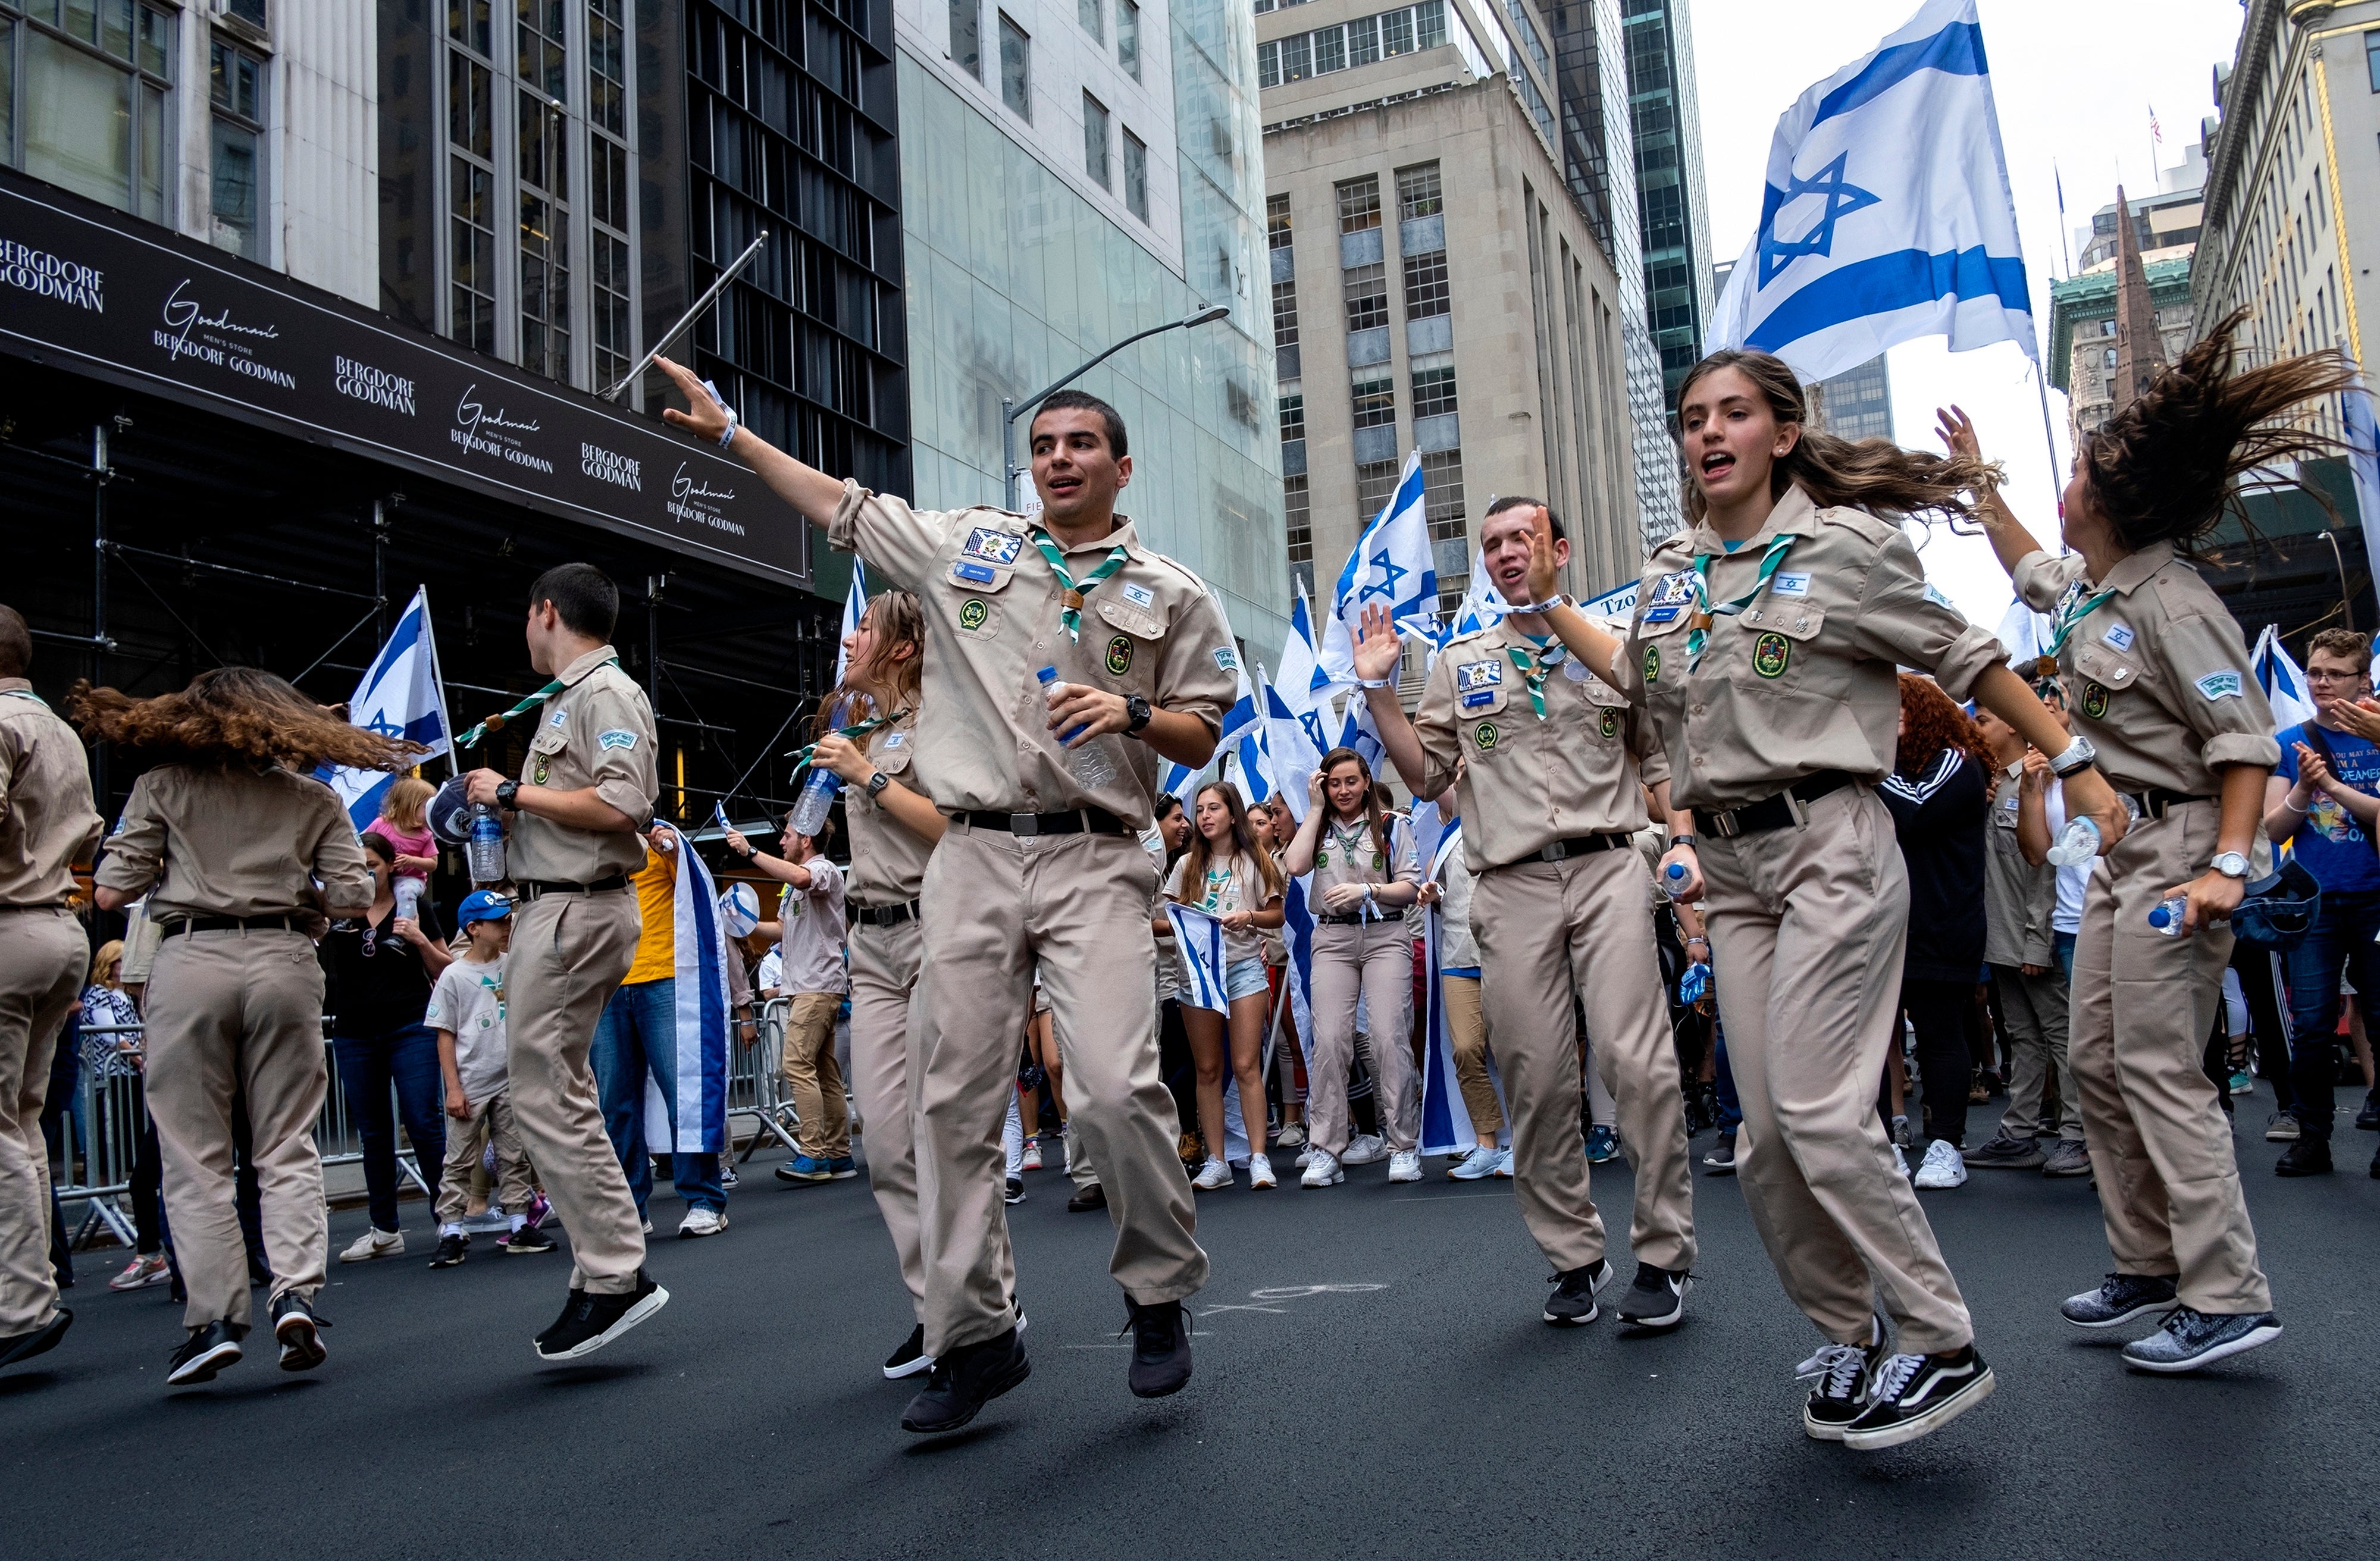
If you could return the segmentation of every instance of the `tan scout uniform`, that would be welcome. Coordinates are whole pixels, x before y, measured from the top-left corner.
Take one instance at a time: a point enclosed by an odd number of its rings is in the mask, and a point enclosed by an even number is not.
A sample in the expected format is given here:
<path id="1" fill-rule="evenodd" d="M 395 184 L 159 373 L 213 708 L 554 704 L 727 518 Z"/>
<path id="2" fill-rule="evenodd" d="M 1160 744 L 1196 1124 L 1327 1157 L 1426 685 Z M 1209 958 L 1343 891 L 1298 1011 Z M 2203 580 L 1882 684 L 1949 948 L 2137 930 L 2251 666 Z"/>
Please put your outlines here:
<path id="1" fill-rule="evenodd" d="M 1797 486 L 1776 505 L 1770 527 L 1796 539 L 1771 580 L 1738 615 L 1716 615 L 1699 664 L 1689 656 L 1694 557 L 1713 554 L 1707 599 L 1724 605 L 1754 590 L 1767 540 L 1747 541 L 1734 553 L 1704 524 L 1665 542 L 1647 563 L 1636 614 L 1613 676 L 1649 709 L 1670 764 L 1672 804 L 1695 810 L 1719 1008 L 1745 1119 L 1738 1142 L 1739 1176 L 1753 1217 L 1788 1293 L 1832 1341 L 1866 1344 L 1875 1279 L 1880 1279 L 1906 1352 L 1948 1352 L 1972 1341 L 1968 1312 L 1910 1185 L 1898 1173 L 1874 1102 L 1895 1024 L 1907 931 L 1908 883 L 1890 817 L 1871 789 L 1891 770 L 1898 742 L 1898 664 L 1930 670 L 1955 699 L 2005 656 L 1997 639 L 1928 592 L 1915 551 L 1896 526 L 1852 508 L 1818 509 Z M 1803 821 L 1735 834 L 1731 810 L 1772 798 L 1795 782 L 1821 785 L 1831 771 L 1852 780 L 1805 805 Z"/>
<path id="2" fill-rule="evenodd" d="M 638 901 L 626 879 L 644 866 L 645 846 L 639 832 L 591 833 L 522 813 L 513 815 L 507 864 L 520 894 L 506 973 L 509 1089 L 520 1138 L 570 1236 L 573 1286 L 599 1295 L 632 1291 L 646 1252 L 636 1205 L 603 1126 L 589 1056 L 594 1029 L 611 996 L 633 964 L 642 924 Z M 646 695 L 618 666 L 617 651 L 608 645 L 580 656 L 558 675 L 564 686 L 542 704 L 519 781 L 566 793 L 592 788 L 640 832 L 649 826 L 658 788 L 653 717 Z"/>
<path id="3" fill-rule="evenodd" d="M 235 1092 L 244 1096 L 261 1197 L 263 1239 L 276 1297 L 291 1290 L 310 1299 L 323 1282 L 328 1238 L 315 1128 L 329 1078 L 321 1023 L 325 981 L 306 926 L 317 913 L 314 880 L 327 906 L 355 908 L 369 904 L 372 888 L 358 836 L 334 793 L 315 780 L 278 768 L 165 767 L 150 769 L 136 783 L 94 881 L 128 897 L 150 890 L 148 914 L 164 931 L 146 993 L 146 1100 L 163 1150 L 164 1200 L 188 1293 L 184 1323 L 193 1329 L 221 1321 L 243 1332 L 251 1320 L 246 1251 L 235 1208 L 231 1119 Z"/>
<path id="4" fill-rule="evenodd" d="M 922 1072 L 912 1055 L 922 1035 L 924 938 L 918 902 L 931 847 L 855 785 L 844 792 L 853 860 L 848 877 L 852 1086 L 864 1133 L 868 1174 L 919 1323 L 925 1322 L 925 1268 L 920 1229 L 915 1086 Z M 865 746 L 869 761 L 897 785 L 926 792 L 917 761 L 915 711 L 868 735 Z M 1006 1291 L 1014 1289 L 1003 1205 L 998 1232 Z"/>
<path id="5" fill-rule="evenodd" d="M 2221 768 L 2237 763 L 2269 768 L 2279 762 L 2273 720 L 2234 618 L 2193 568 L 2162 542 L 2127 556 L 2101 585 L 2112 595 L 2077 622 L 2059 656 L 2077 730 L 2098 748 L 2098 767 L 2118 790 L 2136 794 L 2145 812 L 2091 875 L 2075 950 L 2070 1051 L 2107 1234 L 2120 1273 L 2176 1277 L 2180 1303 L 2212 1314 L 2266 1312 L 2271 1298 L 2240 1186 L 2229 1123 L 2200 1063 L 2234 940 L 2227 923 L 2200 927 L 2190 938 L 2166 938 L 2145 921 L 2167 889 L 2204 874 L 2216 850 Z M 2082 576 L 2082 559 L 2034 552 L 2014 572 L 2018 594 L 2037 610 L 2053 613 L 2078 585 L 2077 607 L 2097 594 Z M 2260 828 L 2252 852 L 2255 872 L 2266 871 L 2269 851 Z"/>
<path id="6" fill-rule="evenodd" d="M 1307 1065 L 1310 1144 L 1337 1156 L 1344 1153 L 1352 1132 L 1348 1094 L 1359 996 L 1364 999 L 1375 1080 L 1375 1106 L 1390 1149 L 1408 1152 L 1418 1147 L 1419 1118 L 1416 1072 L 1411 1054 L 1413 943 L 1402 911 L 1363 909 L 1339 914 L 1322 910 L 1324 891 L 1342 885 L 1419 884 L 1409 826 L 1392 817 L 1388 819 L 1390 851 L 1383 859 L 1367 820 L 1343 827 L 1326 810 L 1318 842 L 1308 897 L 1312 908 L 1311 1010 L 1315 1034 Z"/>
<path id="7" fill-rule="evenodd" d="M 1988 819 L 1985 888 L 1986 910 L 1985 963 L 1991 967 L 2012 1056 L 2008 1107 L 1998 1131 L 2006 1137 L 2031 1141 L 2048 1126 L 2077 1144 L 2083 1140 L 2079 1095 L 2069 1060 L 2069 988 L 2056 956 L 2053 920 L 2057 898 L 2057 868 L 2045 864 L 2037 867 L 2026 860 L 2017 841 L 2022 766 L 2011 766 L 1997 776 Z M 2041 1116 L 2046 1080 L 2055 1069 L 2061 1122 L 2045 1123 Z M 2022 974 L 2028 964 L 2040 974 Z"/>
<path id="8" fill-rule="evenodd" d="M 1630 1244 L 1641 1261 L 1670 1271 L 1692 1269 L 1696 1253 L 1680 1080 L 1651 912 L 1651 882 L 1632 836 L 1647 823 L 1643 787 L 1668 779 L 1667 763 L 1645 719 L 1558 643 L 1541 648 L 1509 621 L 1449 644 L 1433 669 L 1414 723 L 1427 764 L 1422 793 L 1441 794 L 1463 759 L 1459 785 L 1465 862 L 1476 876 L 1469 914 L 1482 965 L 1481 995 L 1511 1107 L 1515 1191 L 1531 1234 L 1557 1271 L 1594 1265 L 1605 1255 L 1605 1228 L 1593 1202 L 1580 1127 L 1580 1066 L 1572 1017 L 1574 1002 L 1584 1000 L 1595 1067 L 1612 1095 L 1637 1181 Z M 1542 675 L 1543 717 L 1537 714 L 1515 649 Z"/>
<path id="9" fill-rule="evenodd" d="M 0 678 L 0 1340 L 28 1334 L 46 1326 L 56 1308 L 57 1293 L 49 1258 L 51 1202 L 47 1150 L 40 1126 L 57 1034 L 80 984 L 91 953 L 84 930 L 64 903 L 74 886 L 73 865 L 87 858 L 103 825 L 93 809 L 86 755 L 79 737 L 32 694 L 26 679 Z"/>
<path id="10" fill-rule="evenodd" d="M 1001 1335 L 1014 1321 L 1002 1275 L 1000 1122 L 1013 1090 L 1016 1031 L 993 1016 L 1028 1013 L 1036 962 L 1050 997 L 1072 1115 L 1099 1170 L 1118 1234 L 1111 1271 L 1134 1300 L 1149 1304 L 1190 1296 L 1205 1282 L 1208 1262 L 1195 1240 L 1193 1199 L 1176 1156 L 1178 1118 L 1158 1067 L 1148 907 L 1154 867 L 1134 835 L 1150 827 L 1158 755 L 1128 737 L 1100 737 L 1118 779 L 1093 792 L 1075 778 L 1048 720 L 1038 669 L 1053 664 L 1062 681 L 1145 696 L 1153 706 L 1197 715 L 1215 729 L 1236 694 L 1237 656 L 1220 612 L 1194 575 L 1141 545 L 1129 521 L 1098 542 L 1065 553 L 1070 574 L 1087 581 L 1119 544 L 1128 552 L 1123 569 L 1087 593 L 1077 644 L 1060 627 L 1061 589 L 1022 517 L 988 509 L 924 514 L 853 484 L 831 522 L 831 540 L 920 598 L 928 640 L 917 734 L 935 805 L 956 817 L 930 859 L 922 889 L 929 1001 L 918 1091 L 921 1215 L 927 1270 L 926 1349 L 934 1356 Z M 1023 833 L 970 821 L 966 814 L 1043 815 L 1089 807 L 1121 818 L 1125 832 Z"/>

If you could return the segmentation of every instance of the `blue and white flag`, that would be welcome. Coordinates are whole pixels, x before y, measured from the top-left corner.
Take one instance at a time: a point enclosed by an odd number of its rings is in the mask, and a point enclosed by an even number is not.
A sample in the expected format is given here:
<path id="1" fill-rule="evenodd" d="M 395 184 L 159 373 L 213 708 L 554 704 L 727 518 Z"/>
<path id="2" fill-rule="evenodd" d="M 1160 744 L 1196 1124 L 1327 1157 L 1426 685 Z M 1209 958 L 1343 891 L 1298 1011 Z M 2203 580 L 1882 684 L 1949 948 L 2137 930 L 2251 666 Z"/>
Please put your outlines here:
<path id="1" fill-rule="evenodd" d="M 1486 568 L 1483 547 L 1475 554 L 1466 591 L 1455 612 L 1449 637 L 1460 636 L 1480 632 L 1496 625 L 1509 611 L 1509 605 L 1492 582 Z"/>
<path id="2" fill-rule="evenodd" d="M 858 629 L 868 603 L 868 589 L 865 568 L 860 559 L 856 554 L 851 556 L 851 575 L 842 623 L 836 673 L 836 686 L 843 686 L 848 672 L 848 640 Z"/>
<path id="3" fill-rule="evenodd" d="M 1313 623 L 1312 611 L 1302 576 L 1293 577 L 1293 597 L 1289 636 L 1282 649 L 1280 685 L 1293 696 L 1299 690 L 1317 696 L 1331 686 L 1331 679 L 1321 670 Z M 1303 708 L 1309 702 L 1292 698 L 1293 708 Z"/>
<path id="4" fill-rule="evenodd" d="M 423 760 L 451 752 L 452 733 L 444 705 L 425 590 L 419 587 L 389 639 L 364 674 L 349 700 L 349 720 L 354 726 L 425 744 Z M 386 792 L 397 777 L 389 771 L 326 767 L 315 773 L 336 793 L 358 832 L 378 815 Z"/>
<path id="5" fill-rule="evenodd" d="M 1353 750 L 1362 756 L 1377 780 L 1385 776 L 1385 750 L 1366 698 L 1356 696 L 1349 698 L 1346 715 L 1337 744 Z"/>
<path id="6" fill-rule="evenodd" d="M 1294 710 L 1282 687 L 1270 682 L 1260 664 L 1257 669 L 1258 697 L 1263 707 L 1264 745 L 1273 789 L 1297 823 L 1303 824 L 1307 807 L 1307 790 L 1311 775 L 1318 766 L 1323 749 L 1316 739 L 1315 723 Z"/>
<path id="7" fill-rule="evenodd" d="M 731 958 L 713 879 L 686 836 L 667 825 L 664 840 L 675 864 L 673 902 L 674 949 L 674 1117 L 650 1065 L 643 1095 L 647 1147 L 659 1154 L 722 1152 L 725 1140 L 727 1054 L 731 1009 L 725 961 Z"/>
<path id="8" fill-rule="evenodd" d="M 1165 911 L 1175 935 L 1188 995 L 1181 1000 L 1187 1006 L 1229 1013 L 1224 933 L 1220 920 L 1201 911 L 1169 901 Z"/>
<path id="9" fill-rule="evenodd" d="M 2342 414 L 2362 534 L 2367 547 L 2367 558 L 2380 568 L 2380 423 L 2375 423 L 2374 401 L 2359 369 L 2353 385 L 2342 397 Z"/>
<path id="10" fill-rule="evenodd" d="M 2048 616 L 2033 609 L 2020 598 L 2012 599 L 1998 628 L 1998 635 L 2010 662 L 2015 663 L 2029 679 L 2034 663 L 2048 652 L 2054 638 L 2054 627 Z"/>
<path id="11" fill-rule="evenodd" d="M 2315 720 L 2318 710 L 2309 696 L 2304 672 L 2281 645 L 2276 625 L 2266 624 L 2252 652 L 2252 668 L 2271 708 L 2276 732 Z"/>
<path id="12" fill-rule="evenodd" d="M 1397 488 L 1385 507 L 1365 529 L 1342 571 L 1334 594 L 1332 617 L 1326 623 L 1318 652 L 1320 671 L 1333 684 L 1352 684 L 1357 681 L 1353 667 L 1353 637 L 1366 606 L 1384 605 L 1395 623 L 1436 612 L 1439 596 L 1434 551 L 1426 517 L 1420 457 L 1417 451 L 1407 456 Z"/>
<path id="13" fill-rule="evenodd" d="M 2037 357 L 2026 272 L 1974 0 L 1927 0 L 1914 18 L 1867 55 L 1811 88 L 1779 121 L 1771 149 L 1759 227 L 1735 269 L 1714 316 L 1708 350 L 1748 346 L 1784 357 L 1805 381 L 1819 381 L 1864 363 L 1897 343 L 1946 333 L 1952 352 L 2011 339 Z"/>

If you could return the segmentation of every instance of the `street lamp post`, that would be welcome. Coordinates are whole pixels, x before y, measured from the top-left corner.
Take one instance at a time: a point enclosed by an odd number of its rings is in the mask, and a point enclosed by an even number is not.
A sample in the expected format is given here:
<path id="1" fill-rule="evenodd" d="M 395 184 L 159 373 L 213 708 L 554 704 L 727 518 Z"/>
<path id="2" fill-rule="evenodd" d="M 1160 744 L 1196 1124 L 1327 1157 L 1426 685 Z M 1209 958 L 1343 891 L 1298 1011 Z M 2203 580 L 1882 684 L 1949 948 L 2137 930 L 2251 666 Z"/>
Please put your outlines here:
<path id="1" fill-rule="evenodd" d="M 1053 382 L 1019 401 L 1007 395 L 1002 398 L 1002 424 L 1003 505 L 1015 502 L 1014 477 L 1029 468 L 1017 466 L 1014 458 L 1014 418 L 1027 412 L 1122 349 L 1149 336 L 1178 329 L 1188 329 L 1228 317 L 1229 307 L 1217 304 L 1188 316 L 1141 332 L 1119 341 Z"/>

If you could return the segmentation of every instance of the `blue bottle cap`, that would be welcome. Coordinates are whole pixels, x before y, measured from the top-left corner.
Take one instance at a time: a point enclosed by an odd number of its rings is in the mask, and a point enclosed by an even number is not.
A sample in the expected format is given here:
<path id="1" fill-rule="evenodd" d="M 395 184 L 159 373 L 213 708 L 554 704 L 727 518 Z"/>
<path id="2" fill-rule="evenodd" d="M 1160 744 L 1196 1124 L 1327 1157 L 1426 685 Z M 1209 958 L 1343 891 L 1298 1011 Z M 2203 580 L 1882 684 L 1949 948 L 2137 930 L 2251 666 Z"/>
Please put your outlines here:
<path id="1" fill-rule="evenodd" d="M 2161 904 L 2148 914 L 2147 919 L 2151 926 L 2161 930 L 2172 924 L 2173 918 L 2172 913 L 2165 906 Z"/>

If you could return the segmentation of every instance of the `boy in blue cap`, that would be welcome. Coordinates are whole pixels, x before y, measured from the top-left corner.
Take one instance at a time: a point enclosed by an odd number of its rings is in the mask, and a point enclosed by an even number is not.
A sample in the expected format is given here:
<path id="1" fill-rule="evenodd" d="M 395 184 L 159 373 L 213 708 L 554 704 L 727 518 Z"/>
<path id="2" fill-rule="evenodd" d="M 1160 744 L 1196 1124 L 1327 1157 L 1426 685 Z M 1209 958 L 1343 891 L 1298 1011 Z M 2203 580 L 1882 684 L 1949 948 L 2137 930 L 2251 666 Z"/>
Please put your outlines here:
<path id="1" fill-rule="evenodd" d="M 507 1076 L 504 1018 L 504 973 L 511 929 L 512 902 L 502 894 L 482 889 L 467 896 L 456 916 L 468 940 L 467 950 L 438 978 L 423 1022 L 436 1030 L 447 1114 L 455 1123 L 435 1205 L 441 1240 L 431 1267 L 451 1267 L 465 1262 L 470 1239 L 463 1225 L 471 1192 L 472 1172 L 492 1138 L 498 1164 L 501 1205 L 509 1213 L 512 1228 L 499 1242 L 507 1253 L 527 1254 L 553 1252 L 554 1242 L 527 1222 L 534 1192 L 506 1090 Z"/>

